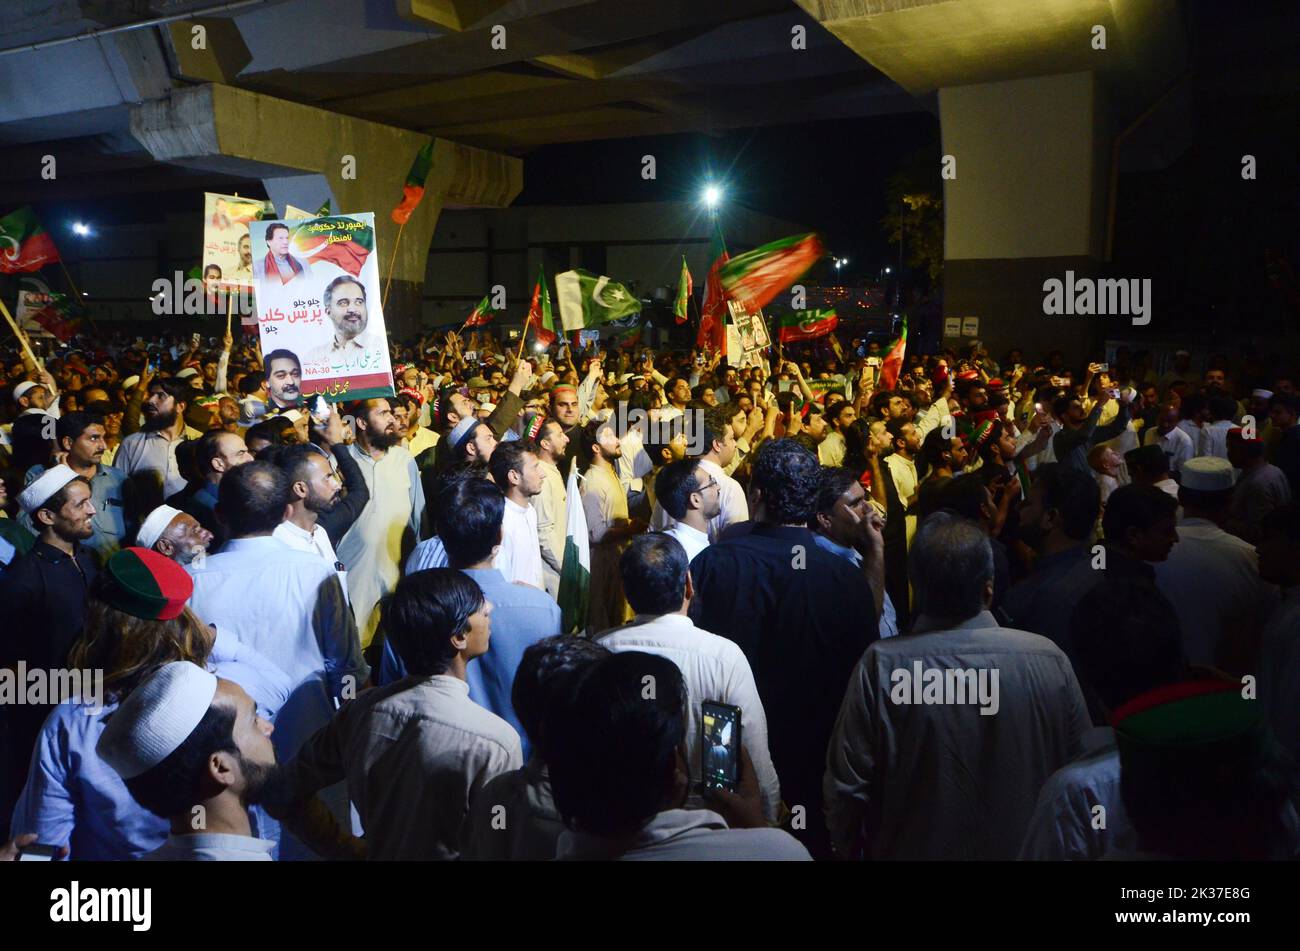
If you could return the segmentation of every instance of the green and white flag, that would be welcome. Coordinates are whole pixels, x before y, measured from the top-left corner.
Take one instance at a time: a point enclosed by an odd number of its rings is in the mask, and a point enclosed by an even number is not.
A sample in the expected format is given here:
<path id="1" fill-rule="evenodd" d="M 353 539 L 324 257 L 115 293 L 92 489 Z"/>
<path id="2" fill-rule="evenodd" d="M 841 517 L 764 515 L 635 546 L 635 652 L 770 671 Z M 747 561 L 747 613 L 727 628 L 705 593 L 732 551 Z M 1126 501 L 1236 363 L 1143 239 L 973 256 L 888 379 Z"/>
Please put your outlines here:
<path id="1" fill-rule="evenodd" d="M 555 275 L 556 294 L 563 328 L 566 332 L 595 326 L 641 312 L 641 302 L 624 286 L 604 276 L 597 276 L 578 268 Z"/>
<path id="2" fill-rule="evenodd" d="M 576 458 L 571 463 L 566 490 L 568 499 L 565 544 L 557 600 L 562 612 L 562 629 L 564 633 L 581 633 L 587 627 L 590 587 L 590 546 L 587 522 L 580 492 Z"/>

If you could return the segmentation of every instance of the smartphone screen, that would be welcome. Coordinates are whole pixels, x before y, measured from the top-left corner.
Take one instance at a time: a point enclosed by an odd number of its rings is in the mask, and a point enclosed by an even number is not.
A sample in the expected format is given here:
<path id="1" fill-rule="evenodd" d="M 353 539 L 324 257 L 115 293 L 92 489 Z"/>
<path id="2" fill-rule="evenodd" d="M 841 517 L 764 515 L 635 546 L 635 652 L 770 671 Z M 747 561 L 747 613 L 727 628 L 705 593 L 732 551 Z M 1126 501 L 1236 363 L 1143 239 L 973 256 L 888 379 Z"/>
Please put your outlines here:
<path id="1" fill-rule="evenodd" d="M 705 791 L 721 788 L 733 791 L 737 788 L 739 777 L 739 755 L 741 739 L 741 711 L 738 707 L 713 701 L 704 701 L 701 706 L 701 743 L 702 785 Z"/>
<path id="2" fill-rule="evenodd" d="M 61 851 L 60 847 L 37 843 L 33 843 L 20 850 L 18 861 L 53 861 Z"/>

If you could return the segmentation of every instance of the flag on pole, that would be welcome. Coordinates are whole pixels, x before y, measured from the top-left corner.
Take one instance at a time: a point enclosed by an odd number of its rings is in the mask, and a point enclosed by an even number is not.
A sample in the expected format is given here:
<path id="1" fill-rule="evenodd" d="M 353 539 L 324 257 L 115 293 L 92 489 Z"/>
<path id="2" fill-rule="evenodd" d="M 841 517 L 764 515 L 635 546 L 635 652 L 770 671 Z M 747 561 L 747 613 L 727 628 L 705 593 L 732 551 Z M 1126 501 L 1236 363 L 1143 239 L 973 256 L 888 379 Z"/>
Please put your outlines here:
<path id="1" fill-rule="evenodd" d="M 691 274 L 688 268 L 685 256 L 683 254 L 681 271 L 674 311 L 676 323 L 680 325 L 686 323 L 688 319 L 688 303 L 693 293 L 693 282 Z"/>
<path id="2" fill-rule="evenodd" d="M 801 277 L 824 253 L 824 246 L 816 234 L 809 233 L 780 239 L 730 259 L 720 269 L 719 278 L 723 291 L 727 297 L 740 303 L 746 313 L 755 313 Z"/>
<path id="3" fill-rule="evenodd" d="M 62 342 L 67 343 L 79 332 L 81 321 L 76 315 L 80 308 L 76 301 L 64 294 L 52 291 L 45 306 L 30 316 L 39 326 Z"/>
<path id="4" fill-rule="evenodd" d="M 642 324 L 634 327 L 621 330 L 609 337 L 606 342 L 607 347 L 632 350 L 641 344 L 644 328 Z"/>
<path id="5" fill-rule="evenodd" d="M 490 295 L 485 295 L 476 305 L 465 322 L 465 327 L 476 327 L 485 326 L 493 320 L 497 312 L 490 306 Z"/>
<path id="6" fill-rule="evenodd" d="M 707 275 L 703 301 L 700 308 L 700 324 L 697 336 L 697 347 L 711 346 L 725 352 L 726 337 L 725 320 L 728 310 L 723 289 L 719 279 L 720 269 L 728 262 L 728 256 L 720 229 L 715 220 L 710 253 L 711 265 Z"/>
<path id="7" fill-rule="evenodd" d="M 906 316 L 904 316 L 900 335 L 882 362 L 876 391 L 891 390 L 895 387 L 902 368 L 905 352 L 908 333 L 908 325 Z"/>
<path id="8" fill-rule="evenodd" d="M 781 316 L 778 334 L 782 344 L 816 339 L 832 332 L 838 324 L 838 316 L 832 308 L 824 310 L 803 310 Z"/>
<path id="9" fill-rule="evenodd" d="M 535 286 L 527 318 L 528 329 L 533 329 L 536 341 L 548 349 L 555 341 L 557 336 L 554 327 L 551 300 L 543 269 L 539 266 L 538 280 Z"/>
<path id="10" fill-rule="evenodd" d="M 568 502 L 567 507 L 566 536 L 557 600 L 562 612 L 562 630 L 566 633 L 582 632 L 586 627 L 589 607 L 591 557 L 587 522 L 580 492 L 576 460 L 571 461 L 566 490 Z"/>
<path id="11" fill-rule="evenodd" d="M 403 198 L 391 213 L 392 220 L 400 225 L 406 224 L 411 215 L 422 199 L 425 191 L 425 186 L 432 162 L 433 141 L 431 140 L 419 150 L 408 173 L 403 189 Z"/>
<path id="12" fill-rule="evenodd" d="M 563 329 L 567 331 L 591 327 L 641 312 L 641 302 L 624 286 L 604 276 L 598 276 L 576 268 L 556 275 L 557 296 Z"/>
<path id="13" fill-rule="evenodd" d="M 11 273 L 37 271 L 46 264 L 61 261 L 59 253 L 50 235 L 42 226 L 29 206 L 25 206 L 0 219 L 0 272 Z"/>

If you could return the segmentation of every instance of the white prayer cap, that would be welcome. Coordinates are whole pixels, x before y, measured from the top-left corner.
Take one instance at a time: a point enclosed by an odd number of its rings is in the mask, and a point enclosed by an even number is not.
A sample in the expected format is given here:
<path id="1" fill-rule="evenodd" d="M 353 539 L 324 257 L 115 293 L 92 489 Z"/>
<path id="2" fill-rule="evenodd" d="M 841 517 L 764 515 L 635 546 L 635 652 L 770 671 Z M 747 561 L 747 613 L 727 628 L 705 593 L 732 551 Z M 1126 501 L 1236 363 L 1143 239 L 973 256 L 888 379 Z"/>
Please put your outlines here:
<path id="1" fill-rule="evenodd" d="M 37 479 L 19 494 L 18 499 L 20 508 L 29 514 L 34 512 L 69 483 L 78 477 L 77 473 L 65 463 L 48 469 Z"/>
<path id="2" fill-rule="evenodd" d="M 14 386 L 13 392 L 13 398 L 16 402 L 34 388 L 43 385 L 32 381 L 23 381 Z"/>
<path id="3" fill-rule="evenodd" d="M 1225 491 L 1231 489 L 1235 482 L 1235 474 L 1232 466 L 1228 460 L 1211 456 L 1201 456 L 1189 460 L 1183 463 L 1181 469 L 1181 484 L 1183 488 L 1208 492 Z"/>
<path id="4" fill-rule="evenodd" d="M 152 511 L 144 521 L 136 536 L 136 545 L 143 548 L 152 549 L 157 540 L 168 527 L 176 516 L 183 514 L 180 510 L 164 504 L 159 506 Z"/>
<path id="5" fill-rule="evenodd" d="M 459 421 L 449 435 L 450 443 L 453 449 L 457 448 L 464 442 L 471 430 L 481 424 L 479 420 L 475 419 L 472 415 Z"/>
<path id="6" fill-rule="evenodd" d="M 210 708 L 218 686 L 218 677 L 192 662 L 179 661 L 165 665 L 132 691 L 110 719 L 96 746 L 96 753 L 124 779 L 134 778 L 155 767 L 185 742 Z"/>
<path id="7" fill-rule="evenodd" d="M 303 417 L 303 413 L 296 409 L 289 409 L 280 414 L 284 418 L 294 422 L 296 422 Z"/>
<path id="8" fill-rule="evenodd" d="M 196 376 L 199 371 L 192 367 L 187 367 L 179 371 L 175 376 L 178 379 L 187 379 Z"/>
<path id="9" fill-rule="evenodd" d="M 1252 397 L 1254 397 L 1267 400 L 1272 398 L 1274 394 L 1270 390 L 1259 388 L 1252 390 Z"/>
<path id="10" fill-rule="evenodd" d="M 140 380 L 140 375 L 132 375 L 123 380 L 121 385 L 123 390 L 131 390 Z"/>

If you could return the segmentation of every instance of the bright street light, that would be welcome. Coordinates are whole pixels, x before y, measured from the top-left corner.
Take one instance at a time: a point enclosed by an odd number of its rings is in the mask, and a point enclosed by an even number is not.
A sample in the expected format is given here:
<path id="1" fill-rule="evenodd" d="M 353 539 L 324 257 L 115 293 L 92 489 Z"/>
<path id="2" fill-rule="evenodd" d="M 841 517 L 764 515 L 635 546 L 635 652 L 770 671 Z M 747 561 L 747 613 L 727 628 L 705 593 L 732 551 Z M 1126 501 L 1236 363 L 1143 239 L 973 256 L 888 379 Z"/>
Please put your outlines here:
<path id="1" fill-rule="evenodd" d="M 722 195 L 721 189 L 715 185 L 709 185 L 704 188 L 702 197 L 705 205 L 711 210 L 717 207 L 721 199 Z"/>
<path id="2" fill-rule="evenodd" d="M 89 226 L 82 222 L 75 222 L 72 226 L 72 230 L 79 236 L 90 236 L 91 230 Z"/>

